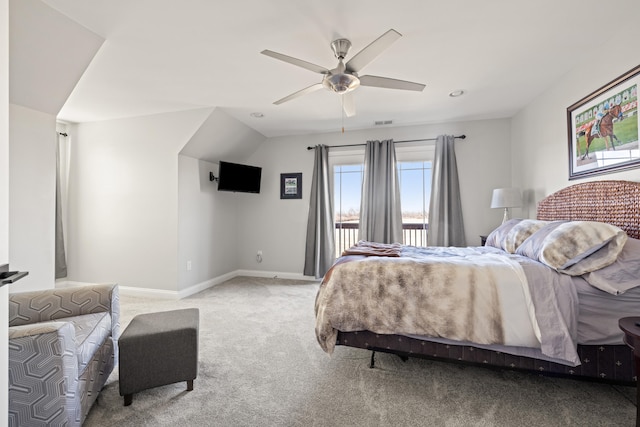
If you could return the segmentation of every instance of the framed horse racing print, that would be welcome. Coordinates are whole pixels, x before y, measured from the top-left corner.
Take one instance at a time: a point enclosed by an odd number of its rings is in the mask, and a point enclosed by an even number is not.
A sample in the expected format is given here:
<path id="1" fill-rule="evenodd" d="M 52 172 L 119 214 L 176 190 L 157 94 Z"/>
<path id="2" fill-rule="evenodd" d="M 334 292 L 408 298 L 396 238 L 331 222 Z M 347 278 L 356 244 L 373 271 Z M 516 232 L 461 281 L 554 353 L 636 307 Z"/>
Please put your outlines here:
<path id="1" fill-rule="evenodd" d="M 640 167 L 640 152 L 638 144 L 638 88 L 640 84 L 640 65 L 639 65 L 567 108 L 569 151 L 569 180 L 632 168 Z"/>

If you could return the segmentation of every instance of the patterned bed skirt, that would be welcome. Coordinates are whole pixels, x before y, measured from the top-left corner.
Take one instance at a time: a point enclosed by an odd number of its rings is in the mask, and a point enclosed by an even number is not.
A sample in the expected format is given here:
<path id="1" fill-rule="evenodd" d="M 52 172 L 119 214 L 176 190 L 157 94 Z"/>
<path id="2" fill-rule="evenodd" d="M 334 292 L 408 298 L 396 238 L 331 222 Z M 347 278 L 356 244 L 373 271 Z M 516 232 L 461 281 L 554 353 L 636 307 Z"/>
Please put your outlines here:
<path id="1" fill-rule="evenodd" d="M 465 345 L 454 345 L 431 342 L 405 336 L 377 334 L 369 331 L 345 332 L 339 331 L 336 345 L 340 345 L 396 354 L 409 357 L 419 357 L 440 360 L 446 360 L 469 364 L 532 372 L 543 375 L 570 377 L 576 379 L 585 379 L 602 382 L 629 385 L 635 385 L 637 380 L 632 349 L 625 345 L 578 345 L 578 353 L 582 364 L 576 367 L 568 366 L 543 360 L 514 355 Z"/>

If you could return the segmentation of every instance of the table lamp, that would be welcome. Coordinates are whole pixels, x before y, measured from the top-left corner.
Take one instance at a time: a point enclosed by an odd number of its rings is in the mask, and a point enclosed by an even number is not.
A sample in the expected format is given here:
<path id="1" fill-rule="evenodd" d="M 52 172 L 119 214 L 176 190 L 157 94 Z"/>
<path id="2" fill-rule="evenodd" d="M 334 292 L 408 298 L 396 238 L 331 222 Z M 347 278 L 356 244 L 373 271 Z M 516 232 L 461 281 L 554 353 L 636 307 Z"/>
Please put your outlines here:
<path id="1" fill-rule="evenodd" d="M 499 188 L 493 190 L 492 198 L 491 203 L 491 208 L 504 208 L 503 225 L 509 218 L 509 208 L 522 206 L 522 199 L 521 194 L 519 189 L 515 188 Z"/>

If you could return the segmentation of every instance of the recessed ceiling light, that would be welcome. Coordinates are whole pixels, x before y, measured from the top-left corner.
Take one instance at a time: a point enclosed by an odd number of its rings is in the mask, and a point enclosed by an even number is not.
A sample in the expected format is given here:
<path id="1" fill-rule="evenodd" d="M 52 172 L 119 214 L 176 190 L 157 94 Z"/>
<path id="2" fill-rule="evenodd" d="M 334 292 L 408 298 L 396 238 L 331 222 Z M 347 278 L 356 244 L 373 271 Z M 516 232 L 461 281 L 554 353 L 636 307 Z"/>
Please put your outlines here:
<path id="1" fill-rule="evenodd" d="M 450 98 L 451 97 L 457 97 L 461 96 L 465 93 L 464 90 L 455 90 L 449 93 Z"/>
<path id="2" fill-rule="evenodd" d="M 250 116 L 254 118 L 263 118 L 264 116 L 264 114 L 260 112 L 252 112 L 254 113 L 250 113 Z"/>

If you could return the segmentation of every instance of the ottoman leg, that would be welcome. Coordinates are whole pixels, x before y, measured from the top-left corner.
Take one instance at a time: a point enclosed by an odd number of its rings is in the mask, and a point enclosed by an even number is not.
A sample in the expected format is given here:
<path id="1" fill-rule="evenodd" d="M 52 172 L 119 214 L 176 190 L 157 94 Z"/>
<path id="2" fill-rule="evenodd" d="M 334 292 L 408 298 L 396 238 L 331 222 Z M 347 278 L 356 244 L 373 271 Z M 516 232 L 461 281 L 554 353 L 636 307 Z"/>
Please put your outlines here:
<path id="1" fill-rule="evenodd" d="M 132 404 L 133 394 L 125 394 L 124 397 L 124 406 L 128 406 Z"/>
<path id="2" fill-rule="evenodd" d="M 192 391 L 193 389 L 194 384 L 194 380 L 188 380 L 187 383 L 187 391 Z"/>

